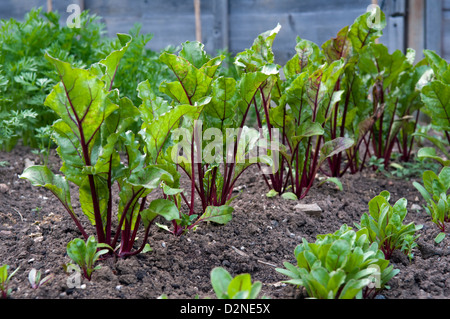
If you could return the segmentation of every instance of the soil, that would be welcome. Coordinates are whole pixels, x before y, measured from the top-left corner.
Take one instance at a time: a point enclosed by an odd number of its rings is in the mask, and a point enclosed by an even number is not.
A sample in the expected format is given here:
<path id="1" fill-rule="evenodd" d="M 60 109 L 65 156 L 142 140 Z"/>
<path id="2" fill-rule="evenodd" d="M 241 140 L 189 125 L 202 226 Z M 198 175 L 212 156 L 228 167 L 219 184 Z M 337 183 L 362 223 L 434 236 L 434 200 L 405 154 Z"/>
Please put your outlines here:
<path id="1" fill-rule="evenodd" d="M 396 299 L 446 299 L 450 297 L 450 243 L 448 236 L 438 245 L 433 240 L 440 231 L 421 207 L 424 203 L 420 195 L 412 185 L 413 180 L 389 179 L 370 170 L 354 175 L 347 175 L 342 178 L 343 191 L 338 190 L 334 184 L 328 183 L 313 187 L 307 197 L 300 203 L 317 203 L 322 209 L 320 216 L 311 216 L 294 208 L 299 202 L 278 198 L 265 197 L 268 189 L 257 169 L 251 169 L 238 180 L 240 189 L 233 204 L 235 208 L 233 219 L 227 225 L 203 224 L 196 230 L 178 238 L 154 225 L 149 241 L 153 250 L 122 260 L 105 260 L 98 263 L 102 268 L 94 271 L 91 282 L 81 278 L 81 286 L 74 288 L 69 284 L 74 275 L 65 271 L 63 265 L 71 262 L 66 253 L 66 246 L 69 241 L 82 235 L 58 201 L 47 189 L 30 186 L 29 182 L 18 178 L 29 161 L 39 164 L 40 158 L 25 147 L 17 147 L 11 153 L 0 152 L 0 161 L 8 161 L 6 165 L 0 167 L 0 190 L 0 264 L 10 264 L 10 271 L 20 267 L 10 282 L 10 299 L 155 299 L 163 295 L 173 299 L 215 298 L 210 281 L 210 272 L 215 267 L 222 266 L 234 276 L 241 273 L 250 273 L 253 281 L 261 281 L 263 285 L 261 295 L 274 299 L 296 299 L 305 297 L 304 291 L 281 282 L 287 278 L 275 271 L 275 267 L 283 267 L 284 260 L 295 264 L 293 250 L 304 238 L 310 242 L 314 242 L 317 235 L 334 232 L 344 224 L 353 225 L 367 209 L 368 201 L 385 189 L 391 193 L 391 204 L 403 197 L 407 198 L 409 211 L 405 221 L 423 225 L 418 242 L 419 246 L 413 250 L 414 257 L 411 261 L 401 253 L 394 254 L 392 264 L 401 272 L 389 282 L 390 290 L 383 290 L 377 298 Z M 44 276 L 53 275 L 53 279 L 38 289 L 32 289 L 28 280 L 28 274 L 32 268 L 40 270 Z M 49 157 L 51 168 L 58 170 L 60 163 L 53 153 Z M 72 201 L 77 212 L 81 209 L 76 202 L 74 192 Z M 89 223 L 80 216 L 84 226 Z"/>

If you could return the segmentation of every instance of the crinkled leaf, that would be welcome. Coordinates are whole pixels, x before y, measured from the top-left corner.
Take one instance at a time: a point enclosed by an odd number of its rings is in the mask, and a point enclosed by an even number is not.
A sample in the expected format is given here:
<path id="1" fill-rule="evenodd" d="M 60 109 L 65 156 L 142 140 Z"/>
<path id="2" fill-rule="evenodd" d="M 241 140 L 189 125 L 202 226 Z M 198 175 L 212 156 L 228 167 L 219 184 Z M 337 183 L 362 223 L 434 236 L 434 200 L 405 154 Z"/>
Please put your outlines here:
<path id="1" fill-rule="evenodd" d="M 61 82 L 56 85 L 46 99 L 45 104 L 58 114 L 58 115 L 72 130 L 83 145 L 89 145 L 100 128 L 105 119 L 119 107 L 119 106 L 111 102 L 110 96 L 114 92 L 108 92 L 104 87 L 104 82 L 100 80 L 97 76 L 89 72 L 89 70 L 72 68 L 69 63 L 61 61 L 46 54 L 45 56 L 57 69 Z"/>

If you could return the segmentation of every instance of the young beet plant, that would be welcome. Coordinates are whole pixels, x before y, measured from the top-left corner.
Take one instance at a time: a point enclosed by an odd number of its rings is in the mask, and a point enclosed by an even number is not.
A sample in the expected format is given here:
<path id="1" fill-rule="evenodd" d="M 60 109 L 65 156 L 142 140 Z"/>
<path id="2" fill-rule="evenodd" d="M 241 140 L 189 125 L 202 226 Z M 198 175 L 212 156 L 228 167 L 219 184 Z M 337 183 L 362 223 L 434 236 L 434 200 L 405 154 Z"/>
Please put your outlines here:
<path id="1" fill-rule="evenodd" d="M 68 63 L 61 61 L 46 54 L 46 59 L 54 65 L 60 77 L 60 81 L 46 99 L 45 104 L 55 112 L 59 118 L 53 125 L 54 132 L 53 139 L 58 146 L 57 151 L 63 163 L 60 170 L 64 175 L 54 174 L 47 166 L 31 166 L 24 171 L 20 178 L 28 179 L 33 185 L 47 188 L 56 196 L 75 223 L 86 241 L 89 236 L 72 206 L 69 182 L 78 187 L 81 210 L 95 228 L 98 243 L 111 246 L 110 254 L 124 257 L 141 252 L 145 246 L 150 228 L 156 217 L 161 215 L 170 220 L 178 217 L 173 210 L 167 208 L 167 202 L 162 199 L 154 201 L 147 205 L 146 197 L 164 181 L 168 186 L 174 186 L 174 176 L 164 169 L 164 165 L 150 162 L 147 154 L 156 151 L 147 146 L 146 153 L 142 151 L 134 133 L 126 129 L 138 119 L 140 112 L 127 97 L 120 98 L 118 89 L 111 90 L 120 60 L 130 43 L 132 37 L 119 33 L 119 38 L 123 48 L 113 52 L 103 60 L 87 69 L 74 68 Z M 117 214 L 117 229 L 113 230 L 113 183 L 118 185 L 120 199 Z M 144 224 L 144 232 L 142 244 L 138 249 L 133 250 L 140 224 Z M 121 158 L 119 151 L 115 146 L 119 144 L 123 145 L 125 158 Z"/>
<path id="2" fill-rule="evenodd" d="M 359 149 L 364 140 L 366 131 L 370 125 L 367 121 L 367 112 L 371 106 L 368 97 L 369 86 L 366 78 L 362 77 L 359 71 L 360 58 L 382 33 L 382 29 L 386 23 L 384 13 L 375 11 L 366 13 L 357 18 L 351 26 L 344 27 L 336 36 L 323 44 L 320 53 L 312 56 L 314 64 L 335 63 L 341 60 L 342 68 L 333 87 L 329 88 L 330 94 L 340 94 L 340 98 L 330 101 L 326 108 L 327 119 L 323 125 L 324 132 L 322 138 L 327 140 L 348 137 L 354 138 L 354 144 L 349 147 L 342 152 L 337 152 L 327 158 L 325 163 L 328 169 L 322 166 L 321 170 L 325 175 L 335 178 L 341 177 L 348 171 L 355 173 L 361 164 Z M 295 74 L 298 70 L 292 60 L 284 68 Z M 374 16 L 380 17 L 379 23 L 373 23 Z M 310 52 L 312 50 L 303 50 L 304 54 Z M 314 51 L 319 52 L 320 48 L 316 47 Z"/>
<path id="3" fill-rule="evenodd" d="M 16 268 L 12 273 L 8 274 L 8 270 L 10 266 L 6 264 L 5 264 L 0 267 L 0 287 L 1 299 L 5 299 L 8 298 L 11 292 L 11 288 L 8 288 L 9 283 L 11 279 L 16 273 L 19 269 L 20 267 Z"/>
<path id="4" fill-rule="evenodd" d="M 148 149 L 159 150 L 164 148 L 164 152 L 150 152 L 150 163 L 163 162 L 172 167 L 176 166 L 189 177 L 190 183 L 187 191 L 163 185 L 162 189 L 165 197 L 173 202 L 179 210 L 179 216 L 172 221 L 174 234 L 179 235 L 196 226 L 199 222 L 208 221 L 224 224 L 230 220 L 233 209 L 230 205 L 232 198 L 232 191 L 237 180 L 250 165 L 261 162 L 270 163 L 269 156 L 251 153 L 258 145 L 258 131 L 245 126 L 246 119 L 252 104 L 253 98 L 262 82 L 267 78 L 266 74 L 260 72 L 244 76 L 238 80 L 230 77 L 219 76 L 217 71 L 224 57 L 210 58 L 203 49 L 203 44 L 196 42 L 185 42 L 179 54 L 163 53 L 160 58 L 175 75 L 176 80 L 172 82 L 163 82 L 158 89 L 171 98 L 171 102 L 158 97 L 148 81 L 140 83 L 138 87 L 139 96 L 143 102 L 140 108 L 144 124 L 140 133 Z M 200 200 L 196 207 L 196 195 Z"/>
<path id="5" fill-rule="evenodd" d="M 416 182 L 413 183 L 414 187 L 420 192 L 427 204 L 425 208 L 426 212 L 431 216 L 432 220 L 438 227 L 441 232 L 437 236 L 434 240 L 438 243 L 445 238 L 446 227 L 448 222 L 450 221 L 450 167 L 446 165 L 437 176 L 433 171 L 425 171 L 423 174 L 423 185 Z"/>
<path id="6" fill-rule="evenodd" d="M 427 61 L 433 72 L 433 80 L 423 87 L 421 94 L 421 98 L 425 105 L 424 112 L 430 117 L 432 125 L 439 131 L 443 133 L 446 146 L 450 145 L 450 68 L 450 64 L 434 52 L 429 50 L 425 50 L 424 53 Z M 430 140 L 434 143 L 433 139 Z"/>
<path id="7" fill-rule="evenodd" d="M 394 251 L 400 249 L 411 257 L 411 250 L 416 246 L 415 241 L 419 236 L 415 234 L 418 230 L 422 229 L 423 225 L 416 225 L 412 222 L 405 225 L 403 222 L 407 214 L 407 200 L 404 198 L 398 200 L 392 207 L 389 203 L 390 193 L 385 190 L 369 202 L 369 212 L 362 215 L 360 225 L 354 224 L 359 229 L 364 228 L 368 229 L 370 242 L 376 242 L 384 254 L 386 259 L 390 260 Z"/>
<path id="8" fill-rule="evenodd" d="M 91 276 L 93 271 L 100 268 L 100 266 L 95 266 L 95 264 L 101 256 L 108 253 L 110 249 L 104 249 L 98 250 L 98 248 L 111 248 L 105 244 L 98 244 L 96 240 L 92 235 L 84 242 L 81 238 L 76 238 L 68 243 L 67 248 L 67 253 L 70 258 L 78 265 L 83 272 L 84 277 L 89 280 L 91 280 Z"/>
<path id="9" fill-rule="evenodd" d="M 228 271 L 221 267 L 215 267 L 211 272 L 211 282 L 215 293 L 218 299 L 257 299 L 262 287 L 262 283 L 258 281 L 253 283 L 252 283 L 250 274 L 240 274 L 233 278 Z"/>
<path id="10" fill-rule="evenodd" d="M 405 55 L 399 51 L 389 54 L 387 47 L 376 42 L 386 24 L 384 13 L 377 9 L 359 16 L 351 26 L 343 28 L 335 37 L 322 45 L 323 60 L 330 63 L 342 60 L 344 64 L 343 69 L 334 88 L 334 93 L 342 91 L 342 96 L 330 110 L 331 114 L 324 127 L 325 131 L 324 136 L 329 139 L 348 136 L 354 139 L 355 143 L 344 152 L 337 153 L 327 158 L 328 169 L 321 168 L 326 175 L 334 177 L 340 177 L 348 171 L 355 173 L 362 170 L 367 164 L 367 160 L 373 156 L 383 161 L 384 167 L 388 168 L 395 146 L 400 153 L 402 161 L 408 161 L 411 157 L 414 139 L 412 135 L 416 129 L 420 110 L 423 104 L 420 98 L 420 91 L 417 86 L 428 67 L 422 62 L 414 66 L 415 52 L 411 50 Z M 374 17 L 380 17 L 378 22 L 374 21 Z"/>
<path id="11" fill-rule="evenodd" d="M 52 274 L 49 275 L 43 278 L 42 277 L 42 272 L 34 268 L 30 270 L 28 277 L 30 284 L 33 289 L 37 289 L 47 283 L 54 278 L 54 275 Z"/>
<path id="12" fill-rule="evenodd" d="M 365 227 L 356 232 L 344 224 L 339 230 L 332 234 L 318 235 L 315 243 L 308 243 L 304 238 L 303 243 L 296 247 L 294 252 L 297 262 L 297 266 L 285 261 L 284 268 L 279 268 L 275 270 L 290 278 L 286 283 L 305 287 L 310 298 L 325 299 L 350 299 L 373 298 L 383 289 L 388 288 L 387 283 L 400 271 L 394 269 L 384 257 L 383 253 L 378 248 L 378 244 L 369 242 L 369 232 Z"/>
<path id="13" fill-rule="evenodd" d="M 283 70 L 286 80 L 282 81 L 279 72 L 280 67 L 274 63 L 274 55 L 272 51 L 273 42 L 281 27 L 277 27 L 258 36 L 251 48 L 237 55 L 235 63 L 242 76 L 248 76 L 260 73 L 266 74 L 267 78 L 258 88 L 257 93 L 252 100 L 258 126 L 271 141 L 278 141 L 274 136 L 274 128 L 279 132 L 279 149 L 277 161 L 277 165 L 273 165 L 271 171 L 265 171 L 266 181 L 272 192 L 292 198 L 304 198 L 312 186 L 318 171 L 325 159 L 341 152 L 353 145 L 353 139 L 345 137 L 339 137 L 335 139 L 324 139 L 324 128 L 326 123 L 330 118 L 332 110 L 341 97 L 343 91 L 333 92 L 337 81 L 343 70 L 343 62 L 339 60 L 332 63 L 324 62 L 319 48 L 313 43 L 309 41 L 298 39 L 296 49 L 297 53 L 286 65 Z"/>

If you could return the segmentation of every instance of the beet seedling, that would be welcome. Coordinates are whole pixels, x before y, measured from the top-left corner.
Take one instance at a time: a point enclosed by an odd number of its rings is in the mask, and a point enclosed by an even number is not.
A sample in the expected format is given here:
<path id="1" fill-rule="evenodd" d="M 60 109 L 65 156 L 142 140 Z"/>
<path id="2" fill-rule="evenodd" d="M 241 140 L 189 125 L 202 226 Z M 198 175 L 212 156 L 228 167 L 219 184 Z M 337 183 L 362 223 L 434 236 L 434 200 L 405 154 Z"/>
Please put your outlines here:
<path id="1" fill-rule="evenodd" d="M 242 274 L 238 275 L 233 278 L 230 273 L 221 267 L 215 267 L 211 272 L 211 282 L 215 293 L 218 299 L 256 299 L 261 291 L 262 285 L 259 281 L 252 283 L 250 274 Z"/>
<path id="2" fill-rule="evenodd" d="M 28 277 L 28 279 L 33 289 L 37 289 L 46 283 L 53 279 L 54 275 L 52 274 L 49 275 L 43 278 L 41 278 L 41 271 L 37 270 L 34 268 L 30 270 Z"/>
<path id="3" fill-rule="evenodd" d="M 369 202 L 369 212 L 362 215 L 360 224 L 354 223 L 358 229 L 367 228 L 369 232 L 369 238 L 371 242 L 376 242 L 388 260 L 392 257 L 392 253 L 397 249 L 401 249 L 410 254 L 410 248 L 419 236 L 415 234 L 418 230 L 422 229 L 423 225 L 415 225 L 413 221 L 405 225 L 403 222 L 407 214 L 407 200 L 403 198 L 399 200 L 392 207 L 389 203 L 390 195 L 389 191 L 383 191 Z"/>
<path id="4" fill-rule="evenodd" d="M 431 216 L 433 223 L 435 223 L 441 231 L 434 240 L 437 242 L 441 242 L 445 237 L 446 223 L 450 221 L 450 167 L 446 165 L 437 176 L 432 170 L 425 171 L 423 174 L 423 185 L 413 181 L 413 186 L 420 192 L 427 204 L 425 208 L 426 212 Z"/>
<path id="5" fill-rule="evenodd" d="M 285 268 L 279 268 L 275 270 L 291 278 L 286 283 L 305 287 L 310 298 L 325 299 L 355 299 L 374 297 L 380 290 L 387 288 L 386 283 L 399 272 L 389 265 L 389 261 L 384 258 L 384 254 L 378 248 L 378 243 L 370 243 L 368 230 L 363 228 L 356 232 L 344 224 L 339 230 L 332 234 L 318 235 L 315 243 L 308 243 L 304 238 L 302 244 L 298 245 L 294 252 L 297 262 L 296 266 L 288 262 L 284 263 Z"/>
<path id="6" fill-rule="evenodd" d="M 6 300 L 9 296 L 12 290 L 11 288 L 8 288 L 9 283 L 11 279 L 16 273 L 19 269 L 21 267 L 16 268 L 13 272 L 8 275 L 8 270 L 10 266 L 6 264 L 4 264 L 4 265 L 0 267 L 0 286 L 1 298 Z"/>
<path id="7" fill-rule="evenodd" d="M 104 244 L 98 244 L 94 236 L 90 236 L 85 243 L 81 238 L 77 238 L 69 242 L 67 246 L 67 253 L 70 258 L 78 265 L 83 272 L 84 277 L 89 280 L 91 280 L 91 276 L 93 271 L 100 268 L 100 266 L 95 266 L 95 264 L 99 259 L 103 255 L 108 253 L 111 248 Z M 108 249 L 97 250 L 101 247 L 105 247 Z"/>

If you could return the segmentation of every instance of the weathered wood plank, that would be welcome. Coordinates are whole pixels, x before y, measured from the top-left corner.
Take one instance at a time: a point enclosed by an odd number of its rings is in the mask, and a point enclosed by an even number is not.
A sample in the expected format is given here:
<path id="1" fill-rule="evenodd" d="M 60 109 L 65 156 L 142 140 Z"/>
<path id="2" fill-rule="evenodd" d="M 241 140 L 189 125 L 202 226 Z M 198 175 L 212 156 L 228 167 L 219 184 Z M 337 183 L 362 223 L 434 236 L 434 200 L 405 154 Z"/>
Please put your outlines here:
<path id="1" fill-rule="evenodd" d="M 450 0 L 444 0 L 443 5 L 444 10 L 450 10 Z"/>
<path id="2" fill-rule="evenodd" d="M 443 26 L 443 31 L 444 29 L 443 36 L 442 46 L 443 50 L 442 54 L 444 58 L 448 61 L 450 61 L 450 11 L 444 11 Z"/>
<path id="3" fill-rule="evenodd" d="M 443 37 L 443 0 L 435 0 L 429 1 L 426 1 L 426 11 L 425 34 L 425 48 L 430 49 L 435 51 L 441 55 L 443 51 L 443 45 L 442 47 Z"/>
<path id="4" fill-rule="evenodd" d="M 340 14 L 349 10 L 353 10 L 357 8 L 361 8 L 365 9 L 371 4 L 371 0 L 335 0 L 331 1 L 307 0 L 247 0 L 230 0 L 230 12 L 234 13 L 251 14 L 265 14 L 270 13 L 274 14 L 285 13 L 297 13 L 316 12 L 333 11 L 338 14 Z"/>

